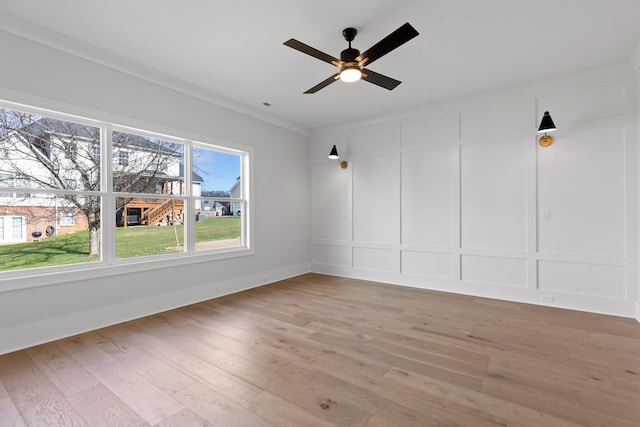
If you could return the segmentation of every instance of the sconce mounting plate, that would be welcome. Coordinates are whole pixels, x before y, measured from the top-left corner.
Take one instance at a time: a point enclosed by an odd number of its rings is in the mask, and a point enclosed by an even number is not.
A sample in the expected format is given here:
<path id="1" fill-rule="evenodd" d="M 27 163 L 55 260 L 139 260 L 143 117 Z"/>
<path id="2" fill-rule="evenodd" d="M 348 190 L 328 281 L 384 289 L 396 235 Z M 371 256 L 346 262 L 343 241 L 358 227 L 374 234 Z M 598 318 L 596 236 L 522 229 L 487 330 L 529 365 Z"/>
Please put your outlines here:
<path id="1" fill-rule="evenodd" d="M 548 135 L 544 135 L 540 137 L 539 141 L 539 145 L 543 147 L 547 147 L 551 145 L 553 141 L 553 140 L 552 136 Z"/>

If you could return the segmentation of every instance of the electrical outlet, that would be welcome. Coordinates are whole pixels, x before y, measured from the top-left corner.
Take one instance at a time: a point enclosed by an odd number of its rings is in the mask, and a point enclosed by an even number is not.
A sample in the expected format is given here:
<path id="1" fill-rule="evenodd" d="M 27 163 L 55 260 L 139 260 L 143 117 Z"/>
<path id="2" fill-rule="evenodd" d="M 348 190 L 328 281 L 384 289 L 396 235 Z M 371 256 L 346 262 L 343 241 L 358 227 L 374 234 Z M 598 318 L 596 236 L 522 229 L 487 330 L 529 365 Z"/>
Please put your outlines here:
<path id="1" fill-rule="evenodd" d="M 553 303 L 554 301 L 554 296 L 552 295 L 548 295 L 542 294 L 544 295 L 540 295 L 540 299 L 542 302 Z"/>
<path id="2" fill-rule="evenodd" d="M 550 221 L 551 219 L 550 213 L 550 209 L 545 209 L 541 211 L 541 220 L 544 221 Z"/>

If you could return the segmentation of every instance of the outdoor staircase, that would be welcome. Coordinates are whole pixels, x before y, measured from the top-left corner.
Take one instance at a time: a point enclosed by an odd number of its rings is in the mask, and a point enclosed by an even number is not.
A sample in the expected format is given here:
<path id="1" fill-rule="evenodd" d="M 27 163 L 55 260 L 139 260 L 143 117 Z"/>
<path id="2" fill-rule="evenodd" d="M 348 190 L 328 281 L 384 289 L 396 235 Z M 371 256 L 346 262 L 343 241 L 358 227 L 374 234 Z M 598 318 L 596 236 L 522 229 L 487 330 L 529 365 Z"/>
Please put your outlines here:
<path id="1" fill-rule="evenodd" d="M 147 226 L 155 226 L 167 221 L 167 215 L 170 215 L 172 222 L 178 223 L 182 223 L 181 215 L 177 216 L 177 212 L 183 213 L 184 204 L 181 200 L 168 199 L 161 204 L 145 212 Z"/>

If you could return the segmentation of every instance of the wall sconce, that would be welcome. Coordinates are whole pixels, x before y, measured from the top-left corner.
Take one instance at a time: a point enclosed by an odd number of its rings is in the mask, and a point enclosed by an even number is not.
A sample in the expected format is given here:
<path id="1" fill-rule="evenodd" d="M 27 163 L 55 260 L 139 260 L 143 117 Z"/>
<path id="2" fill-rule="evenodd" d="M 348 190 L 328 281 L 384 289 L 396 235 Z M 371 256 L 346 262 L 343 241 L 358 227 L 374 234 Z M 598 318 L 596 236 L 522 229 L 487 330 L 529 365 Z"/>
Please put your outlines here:
<path id="1" fill-rule="evenodd" d="M 546 147 L 552 144 L 553 140 L 551 136 L 547 135 L 547 132 L 551 132 L 557 129 L 548 111 L 545 111 L 540 124 L 539 128 L 537 132 L 540 133 L 544 133 L 544 135 L 540 137 L 539 142 L 540 146 Z"/>
<path id="2" fill-rule="evenodd" d="M 328 157 L 330 159 L 335 160 L 339 160 L 339 157 L 335 143 L 332 148 Z M 346 161 L 343 161 L 339 162 L 340 166 L 342 169 L 346 169 L 348 166 L 348 162 Z"/>

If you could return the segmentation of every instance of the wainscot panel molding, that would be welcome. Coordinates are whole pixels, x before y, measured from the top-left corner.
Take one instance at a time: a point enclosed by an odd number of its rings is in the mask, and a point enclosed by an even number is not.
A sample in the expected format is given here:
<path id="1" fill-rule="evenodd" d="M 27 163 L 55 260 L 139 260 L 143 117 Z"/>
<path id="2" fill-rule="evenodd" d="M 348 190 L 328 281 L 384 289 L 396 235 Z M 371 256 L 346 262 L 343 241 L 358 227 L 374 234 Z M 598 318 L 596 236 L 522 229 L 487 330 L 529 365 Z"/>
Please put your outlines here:
<path id="1" fill-rule="evenodd" d="M 312 135 L 313 201 L 316 214 L 327 205 L 343 211 L 314 221 L 314 230 L 337 230 L 335 243 L 326 232 L 315 235 L 312 245 L 316 254 L 311 268 L 315 272 L 409 286 L 638 318 L 638 198 L 636 149 L 639 119 L 636 104 L 640 72 L 623 63 L 445 102 L 372 123 L 355 124 L 347 127 L 316 130 Z M 551 147 L 538 146 L 537 127 L 544 111 L 550 111 L 558 128 Z M 350 164 L 346 172 L 333 165 L 325 167 L 330 141 L 345 141 Z M 343 179 L 335 180 L 338 173 L 344 173 Z"/>
<path id="2" fill-rule="evenodd" d="M 460 114 L 461 119 L 460 132 L 461 139 L 468 139 L 492 135 L 497 135 L 520 131 L 525 131 L 531 128 L 529 120 L 530 100 L 524 99 L 520 99 L 515 101 L 502 103 L 497 105 L 485 105 L 478 108 L 462 110 Z"/>
<path id="3" fill-rule="evenodd" d="M 450 145 L 459 139 L 459 114 L 448 112 L 442 112 L 444 113 L 407 119 L 400 122 L 400 142 L 403 148 L 414 147 L 438 146 L 443 144 Z"/>
<path id="4" fill-rule="evenodd" d="M 369 154 L 373 152 L 384 151 L 399 147 L 399 124 L 387 124 L 365 127 L 349 134 L 348 145 L 349 154 L 355 155 L 360 154 Z"/>
<path id="5" fill-rule="evenodd" d="M 518 138 L 505 140 L 499 139 L 479 144 L 462 145 L 460 162 L 461 180 L 461 248 L 478 248 L 522 251 L 527 249 L 527 163 L 527 144 L 531 139 Z"/>
<path id="6" fill-rule="evenodd" d="M 349 166 L 352 176 L 353 241 L 386 244 L 399 243 L 399 188 L 400 176 L 399 153 L 392 154 L 386 153 L 373 156 L 352 157 Z"/>
<path id="7" fill-rule="evenodd" d="M 405 245 L 427 245 L 453 248 L 456 244 L 455 239 L 456 224 L 454 222 L 456 205 L 454 195 L 457 184 L 459 147 L 439 146 L 436 147 L 401 152 L 401 225 L 401 242 Z"/>
<path id="8" fill-rule="evenodd" d="M 461 279 L 465 281 L 491 284 L 501 286 L 508 286 L 524 288 L 528 288 L 527 277 L 527 264 L 526 259 L 492 257 L 484 256 L 462 255 L 461 260 Z"/>
<path id="9" fill-rule="evenodd" d="M 443 253 L 412 250 L 403 250 L 401 253 L 401 270 L 404 275 L 409 275 L 426 277 L 450 279 L 454 279 L 454 259 L 451 253 Z"/>

